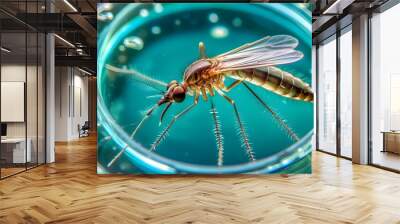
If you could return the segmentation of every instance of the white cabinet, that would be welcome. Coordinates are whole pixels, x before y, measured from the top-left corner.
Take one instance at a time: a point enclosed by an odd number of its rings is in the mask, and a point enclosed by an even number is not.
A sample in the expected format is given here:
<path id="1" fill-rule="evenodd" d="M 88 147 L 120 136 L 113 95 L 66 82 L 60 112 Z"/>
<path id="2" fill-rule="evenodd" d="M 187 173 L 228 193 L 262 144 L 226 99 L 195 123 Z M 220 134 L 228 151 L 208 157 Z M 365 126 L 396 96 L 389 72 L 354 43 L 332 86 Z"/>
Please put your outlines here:
<path id="1" fill-rule="evenodd" d="M 31 151 L 32 146 L 32 142 L 30 138 L 27 139 L 26 143 L 25 142 L 25 138 L 9 138 L 5 139 L 1 140 L 2 147 L 12 148 L 12 163 L 20 163 L 31 162 L 32 160 L 32 149 Z M 25 145 L 27 142 L 26 152 L 25 149 Z"/>

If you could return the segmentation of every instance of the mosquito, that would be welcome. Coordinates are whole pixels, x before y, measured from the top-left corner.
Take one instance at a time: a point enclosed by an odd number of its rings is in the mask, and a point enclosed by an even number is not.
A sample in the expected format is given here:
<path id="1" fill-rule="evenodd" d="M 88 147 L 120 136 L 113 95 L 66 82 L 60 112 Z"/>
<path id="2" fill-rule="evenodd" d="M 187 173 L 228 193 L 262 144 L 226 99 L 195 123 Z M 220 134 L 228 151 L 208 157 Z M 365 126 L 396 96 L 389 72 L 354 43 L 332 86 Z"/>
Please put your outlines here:
<path id="1" fill-rule="evenodd" d="M 227 93 L 241 84 L 250 92 L 273 117 L 293 141 L 298 141 L 299 138 L 284 120 L 263 100 L 257 94 L 249 85 L 249 83 L 282 96 L 297 100 L 308 102 L 313 102 L 313 92 L 309 85 L 297 77 L 275 66 L 293 63 L 303 58 L 303 53 L 294 49 L 300 44 L 297 39 L 288 35 L 278 35 L 274 36 L 268 36 L 253 42 L 245 44 L 235 49 L 211 58 L 206 57 L 205 46 L 203 42 L 199 43 L 200 59 L 194 62 L 186 68 L 181 83 L 174 79 L 168 83 L 149 77 L 135 70 L 119 68 L 111 65 L 106 65 L 107 69 L 112 72 L 130 75 L 137 80 L 162 92 L 162 96 L 156 104 L 149 109 L 129 137 L 134 137 L 143 124 L 160 105 L 165 105 L 160 117 L 160 124 L 171 105 L 175 103 L 182 103 L 186 98 L 187 94 L 193 97 L 193 103 L 176 114 L 151 145 L 150 150 L 154 151 L 166 137 L 173 124 L 197 105 L 200 97 L 205 101 L 217 95 L 221 96 L 232 106 L 238 125 L 238 131 L 242 141 L 242 147 L 246 152 L 250 161 L 256 160 L 255 155 L 236 103 Z M 211 113 L 214 124 L 214 131 L 218 153 L 217 166 L 223 166 L 223 154 L 224 150 L 222 130 L 214 103 L 211 101 Z M 113 165 L 129 146 L 125 145 L 107 165 L 109 167 Z M 228 78 L 235 80 L 227 87 L 224 81 Z"/>

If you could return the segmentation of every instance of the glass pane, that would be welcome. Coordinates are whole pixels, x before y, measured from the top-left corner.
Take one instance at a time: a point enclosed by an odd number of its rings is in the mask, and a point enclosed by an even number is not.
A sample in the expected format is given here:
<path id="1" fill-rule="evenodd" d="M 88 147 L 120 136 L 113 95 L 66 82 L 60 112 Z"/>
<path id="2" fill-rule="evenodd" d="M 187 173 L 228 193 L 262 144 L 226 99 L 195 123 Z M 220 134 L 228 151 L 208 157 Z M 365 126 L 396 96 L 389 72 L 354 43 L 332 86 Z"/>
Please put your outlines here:
<path id="1" fill-rule="evenodd" d="M 340 76 L 340 109 L 341 131 L 341 145 L 340 149 L 343 156 L 351 158 L 352 156 L 352 34 L 351 30 L 343 34 L 340 38 L 340 67 L 341 71 Z"/>
<path id="2" fill-rule="evenodd" d="M 30 156 L 27 163 L 27 167 L 29 168 L 37 166 L 38 162 L 38 99 L 38 37 L 38 33 L 34 30 L 28 28 L 27 31 L 27 79 L 26 84 L 27 92 L 26 96 L 27 96 L 26 102 L 27 106 L 26 108 L 27 112 L 27 141 L 29 145 L 27 149 L 31 151 Z M 39 6 L 37 1 L 29 1 L 25 11 L 28 13 L 37 13 L 39 10 Z M 30 19 L 37 20 L 39 17 L 35 16 Z"/>
<path id="3" fill-rule="evenodd" d="M 2 140 L 0 146 L 0 169 L 2 178 L 34 166 L 45 161 L 44 141 L 45 125 L 45 105 L 44 101 L 45 97 L 45 78 L 44 74 L 45 54 L 44 50 L 45 42 L 45 36 L 30 28 L 23 23 L 1 12 L 0 11 L 1 57 L 0 61 L 1 69 L 1 85 L 2 103 L 0 108 L 2 116 L 1 118 L 2 126 Z M 43 13 L 45 9 L 45 0 L 36 1 L 24 1 L 0 1 L 0 7 L 6 8 L 12 14 L 19 16 L 24 16 L 24 13 Z M 30 19 L 36 19 L 40 17 L 35 16 Z"/>
<path id="4" fill-rule="evenodd" d="M 334 39 L 329 42 L 319 46 L 318 51 L 318 57 L 319 62 L 318 67 L 318 81 L 319 79 L 318 88 L 318 125 L 319 129 L 318 138 L 319 149 L 325 151 L 332 153 L 336 153 L 336 40 Z"/>
<path id="5" fill-rule="evenodd" d="M 2 136 L 1 145 L 2 177 L 8 176 L 25 170 L 26 161 L 30 159 L 30 155 L 31 151 L 27 151 L 26 148 L 30 149 L 30 141 L 27 145 L 26 136 L 25 101 L 26 81 L 26 37 L 25 32 L 2 32 L 1 37 L 1 44 L 3 48 L 8 50 L 1 50 L 1 108 Z"/>
<path id="6" fill-rule="evenodd" d="M 400 50 L 400 42 L 399 44 L 400 33 L 392 27 L 397 27 L 400 20 L 400 5 L 397 5 L 392 8 L 380 14 L 375 15 L 372 19 L 372 64 L 373 68 L 372 73 L 372 119 L 372 163 L 393 169 L 400 170 L 400 107 L 399 103 L 400 87 L 400 64 L 398 60 L 398 53 Z"/>
<path id="7" fill-rule="evenodd" d="M 39 40 L 38 41 L 38 56 L 39 60 L 38 67 L 38 164 L 42 164 L 45 163 L 45 68 L 44 70 L 45 64 L 45 56 L 46 58 L 45 49 L 45 35 L 40 33 L 38 36 Z"/>
<path id="8" fill-rule="evenodd" d="M 38 69 L 37 65 L 38 61 L 37 51 L 38 39 L 36 32 L 28 32 L 27 35 L 28 60 L 27 65 L 27 99 L 26 98 L 27 104 L 27 141 L 30 146 L 30 153 L 28 154 L 30 157 L 27 164 L 28 168 L 33 167 L 37 165 L 38 156 L 37 152 L 38 148 L 37 138 L 38 126 L 38 118 L 37 120 L 38 113 L 38 109 L 37 105 L 38 101 L 38 90 L 37 86 L 38 80 Z"/>

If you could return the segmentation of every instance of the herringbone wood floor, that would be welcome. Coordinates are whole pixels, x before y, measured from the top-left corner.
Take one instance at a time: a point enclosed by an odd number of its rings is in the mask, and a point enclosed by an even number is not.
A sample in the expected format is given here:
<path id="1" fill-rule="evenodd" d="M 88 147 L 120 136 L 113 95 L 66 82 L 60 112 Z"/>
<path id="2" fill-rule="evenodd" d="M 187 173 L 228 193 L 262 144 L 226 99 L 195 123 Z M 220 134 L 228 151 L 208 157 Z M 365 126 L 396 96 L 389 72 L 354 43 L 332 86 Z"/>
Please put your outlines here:
<path id="1" fill-rule="evenodd" d="M 96 176 L 96 139 L 92 137 L 80 141 L 57 145 L 57 163 L 40 167 L 7 179 L 0 181 L 0 223 L 172 223 L 349 223 L 400 223 L 400 175 L 381 170 L 373 167 L 353 165 L 348 161 L 317 152 L 313 155 L 313 175 L 293 175 L 286 178 L 278 175 L 272 176 L 250 176 L 246 175 L 221 177 L 205 176 Z"/>

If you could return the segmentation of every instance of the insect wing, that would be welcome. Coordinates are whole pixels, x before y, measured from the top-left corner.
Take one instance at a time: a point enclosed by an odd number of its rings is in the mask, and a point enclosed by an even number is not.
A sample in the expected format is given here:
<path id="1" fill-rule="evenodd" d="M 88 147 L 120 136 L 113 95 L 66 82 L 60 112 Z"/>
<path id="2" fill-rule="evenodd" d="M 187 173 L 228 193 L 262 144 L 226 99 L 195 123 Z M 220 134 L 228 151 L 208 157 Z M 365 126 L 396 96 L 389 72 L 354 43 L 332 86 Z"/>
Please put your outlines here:
<path id="1" fill-rule="evenodd" d="M 294 48 L 298 46 L 298 41 L 296 38 L 286 35 L 279 35 L 275 36 L 269 36 L 248 44 L 247 44 L 215 57 L 214 60 L 218 61 L 218 65 L 215 69 L 221 72 L 235 70 L 254 68 L 292 63 L 299 60 L 303 57 L 303 53 L 294 49 Z"/>

